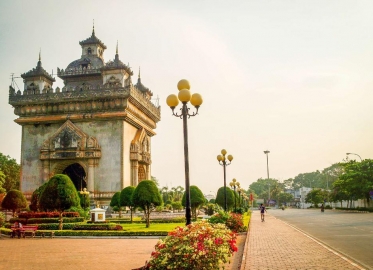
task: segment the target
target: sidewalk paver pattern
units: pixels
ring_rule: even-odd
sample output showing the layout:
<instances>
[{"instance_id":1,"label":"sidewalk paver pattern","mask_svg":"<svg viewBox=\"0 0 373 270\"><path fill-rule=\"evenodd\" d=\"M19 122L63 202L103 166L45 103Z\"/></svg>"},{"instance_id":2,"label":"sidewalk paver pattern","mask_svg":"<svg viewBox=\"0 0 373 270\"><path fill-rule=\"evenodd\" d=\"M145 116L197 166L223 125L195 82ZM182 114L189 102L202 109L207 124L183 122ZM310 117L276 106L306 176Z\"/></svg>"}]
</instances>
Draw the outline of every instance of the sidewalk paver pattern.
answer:
<instances>
[{"instance_id":1,"label":"sidewalk paver pattern","mask_svg":"<svg viewBox=\"0 0 373 270\"><path fill-rule=\"evenodd\" d=\"M266 215L265 222L261 222L259 211L254 211L252 215L250 227L250 232L246 242L246 250L241 270L262 270L266 269L270 270L285 269L335 269L342 270L353 269L355 270L363 268L346 259L332 250L313 240L301 232L270 215Z\"/></svg>"},{"instance_id":2,"label":"sidewalk paver pattern","mask_svg":"<svg viewBox=\"0 0 373 270\"><path fill-rule=\"evenodd\" d=\"M114 269L129 270L143 266L150 256L158 239L77 239L41 238L11 239L3 237L0 241L1 248L0 251L0 270L37 270L41 269L50 270L81 270L86 269L93 270Z\"/></svg>"}]
</instances>

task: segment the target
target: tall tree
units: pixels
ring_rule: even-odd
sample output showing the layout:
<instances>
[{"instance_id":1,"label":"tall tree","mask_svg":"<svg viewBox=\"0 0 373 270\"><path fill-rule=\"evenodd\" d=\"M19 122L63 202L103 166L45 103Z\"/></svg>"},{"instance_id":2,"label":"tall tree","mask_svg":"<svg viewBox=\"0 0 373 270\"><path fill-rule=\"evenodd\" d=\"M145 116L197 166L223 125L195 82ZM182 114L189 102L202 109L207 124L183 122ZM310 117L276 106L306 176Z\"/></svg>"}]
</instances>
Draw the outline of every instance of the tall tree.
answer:
<instances>
[{"instance_id":1,"label":"tall tree","mask_svg":"<svg viewBox=\"0 0 373 270\"><path fill-rule=\"evenodd\" d=\"M201 190L196 186L192 185L191 187L190 185L190 195L191 207L192 215L193 215L195 220L197 220L197 211L199 207L205 204L206 200ZM184 205L185 207L186 201L186 197L184 192L184 195L182 199L182 205Z\"/></svg>"},{"instance_id":2,"label":"tall tree","mask_svg":"<svg viewBox=\"0 0 373 270\"><path fill-rule=\"evenodd\" d=\"M366 199L367 203L370 204L370 197L369 193L373 188L373 160L369 159L366 159L360 162L352 161L345 162L340 164L343 168L343 173L339 176L339 180L334 182L334 187L344 192L349 196L350 200L362 199Z\"/></svg>"},{"instance_id":3,"label":"tall tree","mask_svg":"<svg viewBox=\"0 0 373 270\"><path fill-rule=\"evenodd\" d=\"M143 209L146 221L146 227L148 228L150 225L150 214L156 207L161 205L162 203L162 199L157 187L153 181L149 180L144 180L139 183L134 192L132 198L134 205Z\"/></svg>"},{"instance_id":4,"label":"tall tree","mask_svg":"<svg viewBox=\"0 0 373 270\"><path fill-rule=\"evenodd\" d=\"M121 191L120 196L120 205L123 207L128 207L130 210L131 224L133 221L133 212L135 208L134 205L132 198L133 194L135 190L135 187L131 186L128 186Z\"/></svg>"},{"instance_id":5,"label":"tall tree","mask_svg":"<svg viewBox=\"0 0 373 270\"><path fill-rule=\"evenodd\" d=\"M16 161L16 160L11 158L10 156L6 156L1 153L0 154L0 171L4 172L5 177L5 181L3 185L3 188L7 191L11 190L12 189L19 189L20 181L20 166Z\"/></svg>"},{"instance_id":6,"label":"tall tree","mask_svg":"<svg viewBox=\"0 0 373 270\"><path fill-rule=\"evenodd\" d=\"M27 207L27 201L23 193L18 190L10 190L6 195L3 200L1 205L3 209L5 209L12 210L13 214L13 218L15 216L15 212L23 208Z\"/></svg>"},{"instance_id":7,"label":"tall tree","mask_svg":"<svg viewBox=\"0 0 373 270\"><path fill-rule=\"evenodd\" d=\"M4 173L0 170L0 194L5 193L6 191L5 187L4 189L3 187L5 183L5 177Z\"/></svg>"},{"instance_id":8,"label":"tall tree","mask_svg":"<svg viewBox=\"0 0 373 270\"><path fill-rule=\"evenodd\" d=\"M55 211L59 212L59 229L62 230L63 226L63 212L73 207L80 208L80 201L79 196L75 187L72 181L67 175L63 174L56 174L48 181L46 186L42 192L40 196L39 203L40 208L45 211Z\"/></svg>"},{"instance_id":9,"label":"tall tree","mask_svg":"<svg viewBox=\"0 0 373 270\"><path fill-rule=\"evenodd\" d=\"M322 189L317 188L312 190L306 195L306 197L305 201L308 203L313 203L317 208L318 206L318 204L323 203L325 198L325 197L324 193Z\"/></svg>"}]
</instances>

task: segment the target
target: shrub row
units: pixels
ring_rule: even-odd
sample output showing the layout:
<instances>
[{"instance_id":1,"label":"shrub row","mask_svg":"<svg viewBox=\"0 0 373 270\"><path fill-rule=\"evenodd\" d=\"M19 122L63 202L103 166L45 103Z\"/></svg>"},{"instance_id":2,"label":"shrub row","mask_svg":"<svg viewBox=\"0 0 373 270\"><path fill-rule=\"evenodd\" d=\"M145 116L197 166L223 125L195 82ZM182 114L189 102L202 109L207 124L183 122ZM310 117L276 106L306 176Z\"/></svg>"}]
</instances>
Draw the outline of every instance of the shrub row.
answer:
<instances>
[{"instance_id":1,"label":"shrub row","mask_svg":"<svg viewBox=\"0 0 373 270\"><path fill-rule=\"evenodd\" d=\"M337 207L334 209L341 210L348 210L352 211L350 210L359 211L364 211L373 212L373 208L369 207L370 208L366 207L359 207L353 208L341 207Z\"/></svg>"},{"instance_id":2,"label":"shrub row","mask_svg":"<svg viewBox=\"0 0 373 270\"><path fill-rule=\"evenodd\" d=\"M122 226L112 223L108 223L106 224L79 224L74 226L73 229L74 230L95 230L93 231L102 230L123 230Z\"/></svg>"},{"instance_id":3,"label":"shrub row","mask_svg":"<svg viewBox=\"0 0 373 270\"><path fill-rule=\"evenodd\" d=\"M184 217L182 218L164 219L151 219L151 223L181 223L185 222L185 218ZM131 224L131 221L130 220L114 219L110 219L110 222L112 222L120 224ZM137 220L132 222L134 224L139 224L146 223L146 221L144 220Z\"/></svg>"},{"instance_id":4,"label":"shrub row","mask_svg":"<svg viewBox=\"0 0 373 270\"><path fill-rule=\"evenodd\" d=\"M38 230L58 230L59 228L59 223L46 223L44 224L37 224L38 228ZM76 224L77 223L63 223L63 229L70 230L72 230ZM4 225L4 227L10 229L12 224L13 223L8 223Z\"/></svg>"},{"instance_id":5,"label":"shrub row","mask_svg":"<svg viewBox=\"0 0 373 270\"><path fill-rule=\"evenodd\" d=\"M86 230L82 231L74 230L64 230L60 231L58 230L54 230L55 236L59 236L64 237L64 236L83 237L100 236L104 237L111 236L133 236L131 237L140 236L167 236L169 232L161 231L143 231L139 232L131 231L119 231L115 230L105 231L94 231ZM36 236L40 236L44 233L46 233L47 238L48 236L48 232L50 231L44 230L39 230L39 228L37 232L36 230ZM0 229L1 232L6 235L10 235L11 233L11 229L1 228Z\"/></svg>"},{"instance_id":6,"label":"shrub row","mask_svg":"<svg viewBox=\"0 0 373 270\"><path fill-rule=\"evenodd\" d=\"M55 218L59 217L59 212L23 212L25 213L21 213L17 216L20 218L24 218L26 219L33 218ZM64 212L62 213L63 217L80 217L80 216L78 212Z\"/></svg>"},{"instance_id":7,"label":"shrub row","mask_svg":"<svg viewBox=\"0 0 373 270\"><path fill-rule=\"evenodd\" d=\"M12 218L8 221L11 223L13 223L17 221L20 222L25 225L28 224L40 224L53 223L57 223L59 222L59 218L31 218L27 219L23 218ZM70 217L64 217L63 219L63 223L75 223L82 222L84 221L84 217L74 217L68 218Z\"/></svg>"}]
</instances>

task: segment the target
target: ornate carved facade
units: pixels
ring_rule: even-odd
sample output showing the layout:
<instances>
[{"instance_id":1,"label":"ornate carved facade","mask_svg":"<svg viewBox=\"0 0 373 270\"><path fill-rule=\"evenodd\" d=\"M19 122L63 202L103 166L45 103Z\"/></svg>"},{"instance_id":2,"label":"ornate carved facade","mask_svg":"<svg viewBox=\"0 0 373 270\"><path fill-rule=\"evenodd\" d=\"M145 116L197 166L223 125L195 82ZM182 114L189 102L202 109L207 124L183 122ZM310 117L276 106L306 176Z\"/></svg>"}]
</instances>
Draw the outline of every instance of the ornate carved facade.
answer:
<instances>
[{"instance_id":1,"label":"ornate carved facade","mask_svg":"<svg viewBox=\"0 0 373 270\"><path fill-rule=\"evenodd\" d=\"M160 119L160 107L155 106L151 101L152 92L141 83L140 72L137 84L132 83L133 71L119 59L118 46L114 60L104 63L104 52L106 47L102 41L97 38L93 29L91 37L79 43L82 49L81 58L70 63L66 69L57 69L58 77L63 80L64 86L53 89L54 78L43 69L40 54L37 67L21 75L24 81L24 92L9 87L9 102L14 108L14 113L19 117L14 121L22 126L22 144L21 163L22 169L21 188L24 193L30 194L53 175L57 173L68 173L78 188L87 187L94 198L103 198L129 185L136 186L139 181L151 178L151 137L155 135L156 124Z\"/></svg>"}]
</instances>

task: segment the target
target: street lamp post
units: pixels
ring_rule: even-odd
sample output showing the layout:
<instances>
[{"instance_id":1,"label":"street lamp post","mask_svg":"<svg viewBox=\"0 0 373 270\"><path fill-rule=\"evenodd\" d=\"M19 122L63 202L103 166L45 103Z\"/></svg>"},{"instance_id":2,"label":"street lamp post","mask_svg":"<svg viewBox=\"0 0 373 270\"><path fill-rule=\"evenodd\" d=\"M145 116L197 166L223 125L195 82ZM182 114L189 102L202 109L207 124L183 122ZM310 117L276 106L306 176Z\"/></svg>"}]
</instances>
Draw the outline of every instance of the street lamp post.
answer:
<instances>
[{"instance_id":1,"label":"street lamp post","mask_svg":"<svg viewBox=\"0 0 373 270\"><path fill-rule=\"evenodd\" d=\"M83 195L84 201L84 206L83 204L85 217L83 218L86 218L86 209L85 211L86 207L86 198L87 194L89 197L90 192L86 189L88 188L84 188L83 190L80 190L80 194Z\"/></svg>"},{"instance_id":2,"label":"street lamp post","mask_svg":"<svg viewBox=\"0 0 373 270\"><path fill-rule=\"evenodd\" d=\"M240 188L238 188L239 200L240 205L241 203L241 195L242 189ZM242 193L242 195L243 195L243 194Z\"/></svg>"},{"instance_id":3,"label":"street lamp post","mask_svg":"<svg viewBox=\"0 0 373 270\"><path fill-rule=\"evenodd\" d=\"M174 94L169 95L166 100L167 104L172 110L172 114L177 117L183 120L184 149L185 171L185 179L186 211L186 225L191 224L191 209L190 192L189 169L188 137L187 119L198 114L198 110L203 101L201 95L197 93L191 94L190 89L190 85L188 81L183 79L178 82L177 87L179 91L178 96ZM186 104L190 101L195 108L196 108L196 112L192 113L189 113L189 109ZM175 113L174 110L179 103L180 100L182 103L181 114Z\"/></svg>"},{"instance_id":4,"label":"street lamp post","mask_svg":"<svg viewBox=\"0 0 373 270\"><path fill-rule=\"evenodd\" d=\"M236 204L236 188L237 186L239 190L240 184L240 183L235 180L237 179L233 179L231 183L230 181L230 185L234 190L235 206L235 213L237 209Z\"/></svg>"},{"instance_id":5,"label":"street lamp post","mask_svg":"<svg viewBox=\"0 0 373 270\"><path fill-rule=\"evenodd\" d=\"M226 186L226 166L230 165L232 160L233 160L233 156L231 155L225 156L227 152L225 149L222 149L221 151L221 155L219 155L218 154L217 159L219 163L219 164L223 166L224 176L224 211L227 211L227 203ZM229 163L227 161L228 159Z\"/></svg>"},{"instance_id":6,"label":"street lamp post","mask_svg":"<svg viewBox=\"0 0 373 270\"><path fill-rule=\"evenodd\" d=\"M346 153L346 155L355 155L359 157L360 159L361 162L362 160L362 158L360 157L361 156L355 153Z\"/></svg>"},{"instance_id":7,"label":"street lamp post","mask_svg":"<svg viewBox=\"0 0 373 270\"><path fill-rule=\"evenodd\" d=\"M267 172L268 188L268 193L269 191L268 198L268 205L270 201L270 190L269 175L269 170L268 159L268 155L270 152L269 150L265 150L264 153L266 154L267 166Z\"/></svg>"}]
</instances>

